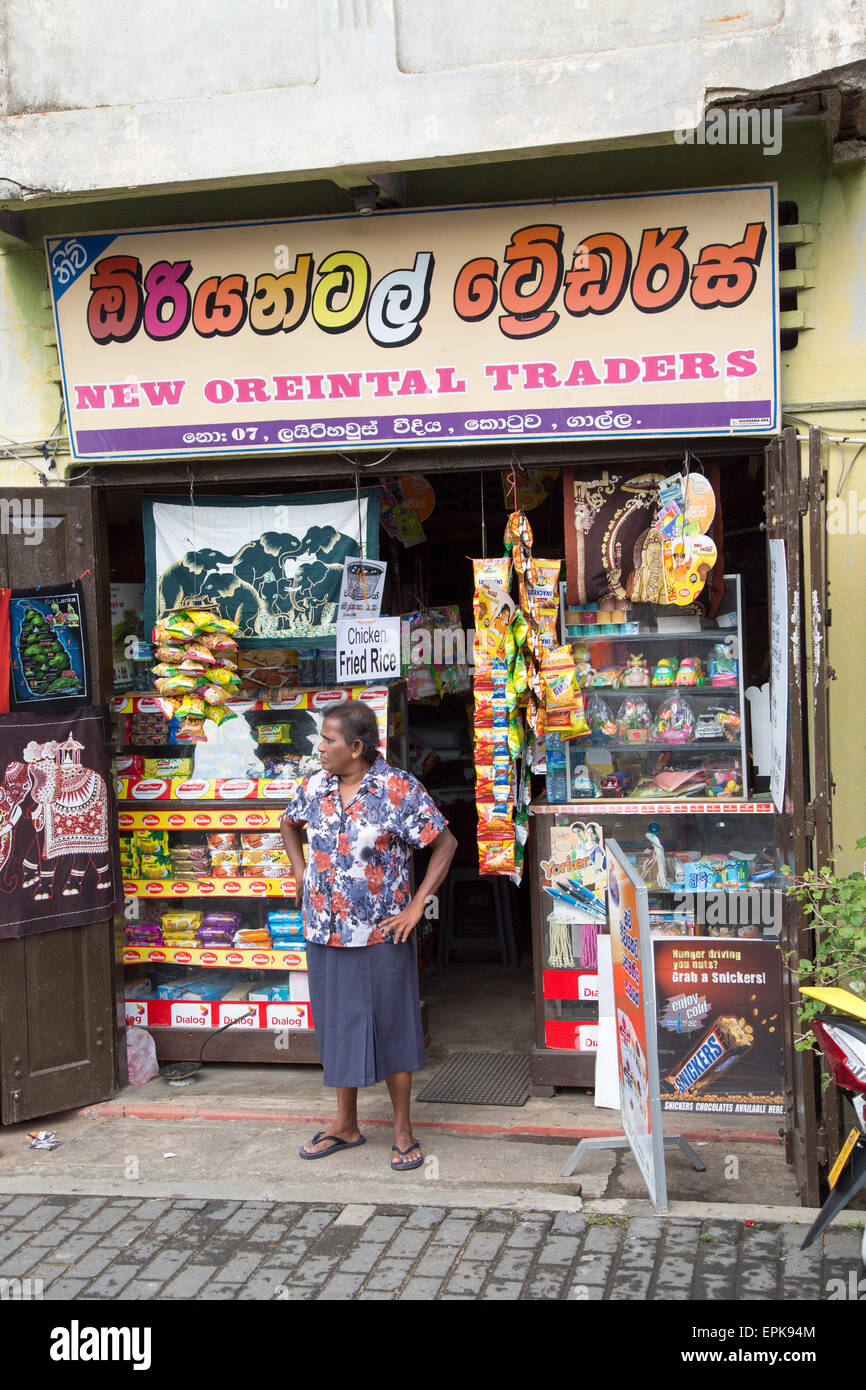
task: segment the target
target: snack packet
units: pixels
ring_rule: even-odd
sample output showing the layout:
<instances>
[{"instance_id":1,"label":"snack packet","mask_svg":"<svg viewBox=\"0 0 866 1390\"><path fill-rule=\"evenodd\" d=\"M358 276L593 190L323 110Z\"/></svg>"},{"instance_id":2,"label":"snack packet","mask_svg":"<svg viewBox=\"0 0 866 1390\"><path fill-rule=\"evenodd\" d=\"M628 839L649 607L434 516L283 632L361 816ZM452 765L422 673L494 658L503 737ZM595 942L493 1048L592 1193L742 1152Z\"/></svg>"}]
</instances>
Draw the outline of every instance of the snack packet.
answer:
<instances>
[{"instance_id":1,"label":"snack packet","mask_svg":"<svg viewBox=\"0 0 866 1390\"><path fill-rule=\"evenodd\" d=\"M555 626L558 610L558 582L562 562L557 560L532 559L527 568L520 594L522 608L527 614L530 621L541 627L550 627Z\"/></svg>"},{"instance_id":2,"label":"snack packet","mask_svg":"<svg viewBox=\"0 0 866 1390\"><path fill-rule=\"evenodd\" d=\"M234 692L206 680L196 686L195 693L205 704L211 708L223 705L234 696Z\"/></svg>"},{"instance_id":3,"label":"snack packet","mask_svg":"<svg viewBox=\"0 0 866 1390\"><path fill-rule=\"evenodd\" d=\"M180 718L175 740L179 743L188 743L207 742L207 734L203 726L203 718L193 715Z\"/></svg>"},{"instance_id":4,"label":"snack packet","mask_svg":"<svg viewBox=\"0 0 866 1390\"><path fill-rule=\"evenodd\" d=\"M198 629L196 624L185 612L175 614L167 614L158 620L153 632L153 643L161 644L165 641L171 643L175 638L185 642L195 637Z\"/></svg>"},{"instance_id":5,"label":"snack packet","mask_svg":"<svg viewBox=\"0 0 866 1390\"><path fill-rule=\"evenodd\" d=\"M156 687L160 694L169 695L181 695L194 689L196 684L196 676L190 672L177 672L169 677L160 677L155 680Z\"/></svg>"},{"instance_id":6,"label":"snack packet","mask_svg":"<svg viewBox=\"0 0 866 1390\"><path fill-rule=\"evenodd\" d=\"M511 573L511 560L507 557L492 557L487 559L472 559L474 583L476 590L482 585L501 587L507 592L510 585Z\"/></svg>"},{"instance_id":7,"label":"snack packet","mask_svg":"<svg viewBox=\"0 0 866 1390\"><path fill-rule=\"evenodd\" d=\"M214 654L210 649L198 642L192 642L186 648L186 659L207 667L217 664Z\"/></svg>"},{"instance_id":8,"label":"snack packet","mask_svg":"<svg viewBox=\"0 0 866 1390\"><path fill-rule=\"evenodd\" d=\"M230 689L235 689L240 687L241 683L241 679L235 671L228 667L215 665L207 670L208 680Z\"/></svg>"},{"instance_id":9,"label":"snack packet","mask_svg":"<svg viewBox=\"0 0 866 1390\"><path fill-rule=\"evenodd\" d=\"M187 694L181 699L176 712L178 718L183 719L189 716L195 716L196 718L203 719L205 714L205 702L203 698L197 694Z\"/></svg>"},{"instance_id":10,"label":"snack packet","mask_svg":"<svg viewBox=\"0 0 866 1390\"><path fill-rule=\"evenodd\" d=\"M212 721L218 726L229 720L236 718L235 712L227 708L224 704L211 702L205 699L205 718Z\"/></svg>"},{"instance_id":11,"label":"snack packet","mask_svg":"<svg viewBox=\"0 0 866 1390\"><path fill-rule=\"evenodd\" d=\"M574 678L574 662L570 647L561 646L553 649L545 654L541 667L541 674L544 686L545 706L548 712L554 709L570 708L578 692Z\"/></svg>"},{"instance_id":12,"label":"snack packet","mask_svg":"<svg viewBox=\"0 0 866 1390\"><path fill-rule=\"evenodd\" d=\"M210 651L226 657L237 657L238 651L236 642L226 631L218 630L202 632L196 639L196 643ZM259 657L261 653L251 653L252 656Z\"/></svg>"},{"instance_id":13,"label":"snack packet","mask_svg":"<svg viewBox=\"0 0 866 1390\"><path fill-rule=\"evenodd\" d=\"M515 871L515 845L513 833L507 837L479 830L478 840L479 867L482 874L509 874Z\"/></svg>"},{"instance_id":14,"label":"snack packet","mask_svg":"<svg viewBox=\"0 0 866 1390\"><path fill-rule=\"evenodd\" d=\"M172 645L162 644L156 648L154 655L158 663L167 665L176 666L185 659L186 653L185 648L179 645Z\"/></svg>"}]
</instances>

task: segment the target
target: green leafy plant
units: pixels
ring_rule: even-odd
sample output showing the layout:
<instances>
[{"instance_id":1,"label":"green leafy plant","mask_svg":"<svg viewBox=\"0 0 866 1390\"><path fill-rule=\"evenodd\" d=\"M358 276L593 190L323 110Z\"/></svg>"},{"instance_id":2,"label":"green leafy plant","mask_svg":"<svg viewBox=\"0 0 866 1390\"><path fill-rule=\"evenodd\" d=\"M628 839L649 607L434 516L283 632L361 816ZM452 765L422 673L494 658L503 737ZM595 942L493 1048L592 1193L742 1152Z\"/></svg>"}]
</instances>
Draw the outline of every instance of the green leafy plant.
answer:
<instances>
[{"instance_id":1,"label":"green leafy plant","mask_svg":"<svg viewBox=\"0 0 866 1390\"><path fill-rule=\"evenodd\" d=\"M796 965L801 984L819 987L843 987L866 1000L866 877L858 871L840 877L834 872L835 855L828 864L817 870L807 870L799 879L789 875L787 890L799 903L814 933L814 959L800 958ZM825 1007L816 1000L802 996L798 1009L800 1023L807 1028L811 1019ZM800 1051L813 1049L812 1035L799 1038L795 1044ZM866 849L866 837L857 840L857 849Z\"/></svg>"}]
</instances>

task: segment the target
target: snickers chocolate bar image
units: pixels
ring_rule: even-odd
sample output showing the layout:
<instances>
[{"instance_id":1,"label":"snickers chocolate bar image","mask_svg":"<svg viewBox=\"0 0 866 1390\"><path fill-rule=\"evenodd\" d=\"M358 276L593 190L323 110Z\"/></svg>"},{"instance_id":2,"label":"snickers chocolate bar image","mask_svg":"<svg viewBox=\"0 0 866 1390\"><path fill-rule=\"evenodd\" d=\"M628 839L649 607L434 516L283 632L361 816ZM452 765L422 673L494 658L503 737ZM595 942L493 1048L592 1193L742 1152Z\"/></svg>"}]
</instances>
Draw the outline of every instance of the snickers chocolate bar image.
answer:
<instances>
[{"instance_id":1,"label":"snickers chocolate bar image","mask_svg":"<svg viewBox=\"0 0 866 1390\"><path fill-rule=\"evenodd\" d=\"M738 1019L732 1016L720 1016L708 1030L677 1071L667 1077L679 1094L684 1094L696 1087L704 1086L710 1079L715 1080L746 1053L752 1047L754 1040L754 1030L742 1018Z\"/></svg>"}]
</instances>

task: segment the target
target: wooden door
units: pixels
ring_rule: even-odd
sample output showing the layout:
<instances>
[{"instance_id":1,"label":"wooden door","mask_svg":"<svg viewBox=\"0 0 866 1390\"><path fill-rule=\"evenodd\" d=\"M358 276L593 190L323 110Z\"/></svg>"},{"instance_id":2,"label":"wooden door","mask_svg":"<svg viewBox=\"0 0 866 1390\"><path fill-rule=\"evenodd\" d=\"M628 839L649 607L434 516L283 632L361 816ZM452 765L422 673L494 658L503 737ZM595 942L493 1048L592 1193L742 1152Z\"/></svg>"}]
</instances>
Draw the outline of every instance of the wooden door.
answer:
<instances>
[{"instance_id":1,"label":"wooden door","mask_svg":"<svg viewBox=\"0 0 866 1390\"><path fill-rule=\"evenodd\" d=\"M796 430L787 428L766 450L766 528L769 539L784 541L787 584L787 626L789 637L789 685L787 755L783 810L776 818L776 844L780 859L796 875L827 862L831 850L829 740L826 637L827 633L824 498L820 430L810 429L808 467L804 476ZM833 1089L823 1093L815 1054L795 1050L794 1041L800 1030L797 1012L799 997L797 961L814 956L809 922L793 899L783 898L782 955L786 1113L785 1139L788 1160L794 1168L801 1202L812 1207L820 1204L826 1170L835 1146L832 1136L838 1128L838 1106Z\"/></svg>"},{"instance_id":2,"label":"wooden door","mask_svg":"<svg viewBox=\"0 0 866 1390\"><path fill-rule=\"evenodd\" d=\"M110 1098L117 1084L126 1084L125 1033L119 967L115 962L113 922L108 920L0 942L0 1121L13 1123ZM111 693L111 659L106 546L94 492L89 486L4 490L0 531L0 585L13 588L81 580L86 610L94 704L106 703Z\"/></svg>"}]
</instances>

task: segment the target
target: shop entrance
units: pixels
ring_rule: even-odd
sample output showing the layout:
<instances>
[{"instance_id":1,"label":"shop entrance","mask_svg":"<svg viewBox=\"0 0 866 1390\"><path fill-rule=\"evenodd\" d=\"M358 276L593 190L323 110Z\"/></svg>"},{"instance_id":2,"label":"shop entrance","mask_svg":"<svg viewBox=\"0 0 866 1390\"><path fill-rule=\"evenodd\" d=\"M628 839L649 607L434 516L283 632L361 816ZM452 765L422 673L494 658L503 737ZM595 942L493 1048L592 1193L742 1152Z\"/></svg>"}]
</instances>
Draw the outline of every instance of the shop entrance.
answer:
<instances>
[{"instance_id":1,"label":"shop entrance","mask_svg":"<svg viewBox=\"0 0 866 1390\"><path fill-rule=\"evenodd\" d=\"M571 1016L568 1001L548 1001L544 994L541 929L528 868L521 883L494 897L495 878L478 875L471 688L456 635L411 669L405 708L391 704L390 756L405 759L441 803L461 846L452 877L429 912L419 946L432 1069L454 1051L568 1052L550 1043L548 1023ZM422 615L412 630L423 633L429 615L449 608L438 630L469 638L473 628L471 558L501 554L504 523L513 506L508 458L491 454L462 469L425 455L399 456L364 474L361 483L391 484L406 512L393 520L395 535L381 534L380 554L390 565L383 612ZM724 534L724 573L739 576L742 599L744 684L761 689L769 675L767 566L762 493L767 482L769 535L784 538L791 585L802 572L801 521L811 499L799 486L799 452L791 431L764 459L761 453L720 457L719 446L693 449L697 463L716 464ZM155 493L189 497L191 478L171 464L165 471L143 466L105 469L99 490L85 485L51 493L57 512L76 519L84 500L94 519L92 532L73 531L83 558L65 552L39 573L44 582L83 574L93 612L91 631L105 670L102 699L113 693L107 665L110 625L108 584L141 586L145 578L140 516L142 498ZM586 459L572 451L570 456L531 457L529 477L518 476L537 556L565 560L562 467L594 472L612 466L610 457ZM831 1150L814 1075L796 1072L787 1018L786 1129L804 1200L816 1200L819 1166ZM194 477L197 500L215 492L238 497L353 487L352 460L311 460L306 479L287 484L277 468L256 462L261 480L240 479L237 464L203 464ZM801 731L807 713L814 728L816 706L805 712L792 688L786 821L772 817L787 855L791 835L801 835L793 866L806 863L810 828L826 826L825 805L808 781L809 735ZM272 1039L244 1037L245 1052L238 1052L232 1030L214 1041L213 1061L315 1061L314 1052L287 1028L288 1048L275 1054ZM27 1118L58 1107L58 1099L44 1100L35 1085L25 1100L19 1077L4 1075L4 1093L18 1091L15 1112L4 1103L3 1120ZM123 972L117 971L117 994L106 972L103 1001L117 1010L116 1085L125 1085ZM639 444L627 464L672 473L682 464L682 446L666 444L653 457ZM551 1073L551 1087L592 1085L591 1066ZM134 684L128 630L114 656L120 685ZM107 1098L112 1082L96 1078L86 1095L63 1095L64 1107ZM173 1053L192 1055L201 1034L181 1027ZM551 768L533 778L533 798L543 800L547 795ZM9 558L1 578L12 585L26 581ZM94 1021L94 1056L102 1058L105 1024ZM750 766L750 790L766 793L767 782ZM117 923L116 960L123 950L122 924ZM407 477L421 480L402 490L392 485ZM817 1150L801 1137L818 1129ZM26 1008L38 1014L43 1006L34 997ZM821 534L819 510L809 534ZM813 448L813 464L820 473L820 449ZM785 927L790 942L800 926ZM87 997L96 998L90 972Z\"/></svg>"}]
</instances>

